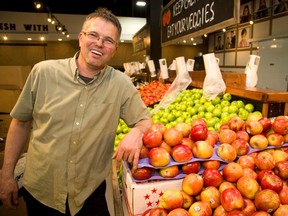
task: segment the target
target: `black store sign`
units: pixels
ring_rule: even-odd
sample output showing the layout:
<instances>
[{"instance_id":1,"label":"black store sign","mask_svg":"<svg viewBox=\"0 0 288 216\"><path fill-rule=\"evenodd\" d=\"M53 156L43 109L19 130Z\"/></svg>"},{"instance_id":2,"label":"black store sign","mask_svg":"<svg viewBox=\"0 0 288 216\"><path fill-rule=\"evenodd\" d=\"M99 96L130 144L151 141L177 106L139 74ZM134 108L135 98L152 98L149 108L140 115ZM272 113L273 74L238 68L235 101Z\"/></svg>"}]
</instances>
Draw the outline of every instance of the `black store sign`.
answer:
<instances>
[{"instance_id":1,"label":"black store sign","mask_svg":"<svg viewBox=\"0 0 288 216\"><path fill-rule=\"evenodd\" d=\"M236 19L235 16L234 11L235 4L239 1L231 0L175 0L168 4L162 11L162 44L167 42L196 32L220 23L224 21L228 20L232 18Z\"/></svg>"}]
</instances>

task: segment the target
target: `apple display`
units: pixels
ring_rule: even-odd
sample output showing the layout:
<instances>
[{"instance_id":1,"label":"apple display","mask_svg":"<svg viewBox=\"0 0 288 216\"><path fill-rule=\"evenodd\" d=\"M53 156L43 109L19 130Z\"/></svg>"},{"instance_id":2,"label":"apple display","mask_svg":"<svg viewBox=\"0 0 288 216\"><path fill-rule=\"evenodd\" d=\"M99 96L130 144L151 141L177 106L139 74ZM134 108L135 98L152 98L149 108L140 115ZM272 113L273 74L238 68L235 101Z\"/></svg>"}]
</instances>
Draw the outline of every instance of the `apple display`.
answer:
<instances>
[{"instance_id":1,"label":"apple display","mask_svg":"<svg viewBox=\"0 0 288 216\"><path fill-rule=\"evenodd\" d=\"M205 169L202 175L204 182L204 186L206 187L210 186L214 186L214 187L218 188L223 181L223 178L220 172L216 169L212 168L207 168L209 169Z\"/></svg>"},{"instance_id":2,"label":"apple display","mask_svg":"<svg viewBox=\"0 0 288 216\"><path fill-rule=\"evenodd\" d=\"M199 125L196 125L191 128L190 137L193 141L205 140L207 137L208 131L207 126L206 126L202 124L197 124Z\"/></svg>"},{"instance_id":3,"label":"apple display","mask_svg":"<svg viewBox=\"0 0 288 216\"><path fill-rule=\"evenodd\" d=\"M255 159L255 163L256 167L260 170L264 170L265 169L270 170L274 169L274 168L276 164L276 163L273 157L270 153L263 151L262 151L258 153Z\"/></svg>"},{"instance_id":4,"label":"apple display","mask_svg":"<svg viewBox=\"0 0 288 216\"><path fill-rule=\"evenodd\" d=\"M200 194L200 200L205 202L209 204L211 208L212 209L213 209L217 208L220 204L220 192L216 187L212 186L204 187Z\"/></svg>"},{"instance_id":5,"label":"apple display","mask_svg":"<svg viewBox=\"0 0 288 216\"><path fill-rule=\"evenodd\" d=\"M188 163L182 165L181 170L182 168L182 173L187 174L193 173L197 173L199 172L201 168L200 163L199 161L197 161Z\"/></svg>"},{"instance_id":6,"label":"apple display","mask_svg":"<svg viewBox=\"0 0 288 216\"><path fill-rule=\"evenodd\" d=\"M218 156L223 160L227 162L231 162L235 160L237 157L237 152L234 146L231 145L226 143L223 143L219 145L216 151Z\"/></svg>"},{"instance_id":7,"label":"apple display","mask_svg":"<svg viewBox=\"0 0 288 216\"><path fill-rule=\"evenodd\" d=\"M181 144L177 144L179 145L174 146L171 151L171 155L174 160L175 161L180 163L183 162L188 162L193 156L192 151L188 146Z\"/></svg>"},{"instance_id":8,"label":"apple display","mask_svg":"<svg viewBox=\"0 0 288 216\"><path fill-rule=\"evenodd\" d=\"M265 149L268 145L268 139L266 138L267 137L261 134L255 134L257 135L253 135L250 139L249 143L252 148L259 149Z\"/></svg>"},{"instance_id":9,"label":"apple display","mask_svg":"<svg viewBox=\"0 0 288 216\"><path fill-rule=\"evenodd\" d=\"M193 146L192 149L193 156L197 157L198 158L205 159L209 158L213 155L214 151L214 149L210 144L205 141L196 141Z\"/></svg>"},{"instance_id":10,"label":"apple display","mask_svg":"<svg viewBox=\"0 0 288 216\"><path fill-rule=\"evenodd\" d=\"M157 147L161 144L163 136L162 138L162 136L161 132L150 129L150 130L147 131L143 136L143 146L144 144L147 148L151 149L149 148Z\"/></svg>"},{"instance_id":11,"label":"apple display","mask_svg":"<svg viewBox=\"0 0 288 216\"><path fill-rule=\"evenodd\" d=\"M234 162L231 162L224 166L224 167L222 171L223 178L227 181L232 182L236 182L239 178L243 176L243 169L238 163Z\"/></svg>"},{"instance_id":12,"label":"apple display","mask_svg":"<svg viewBox=\"0 0 288 216\"><path fill-rule=\"evenodd\" d=\"M172 147L177 146L175 145L180 144L183 138L182 132L174 128L170 128L168 129L164 132L163 137L165 142Z\"/></svg>"},{"instance_id":13,"label":"apple display","mask_svg":"<svg viewBox=\"0 0 288 216\"><path fill-rule=\"evenodd\" d=\"M284 143L284 139L283 135L282 135L278 133L269 133L271 134L267 135L268 143L269 146L280 146Z\"/></svg>"},{"instance_id":14,"label":"apple display","mask_svg":"<svg viewBox=\"0 0 288 216\"><path fill-rule=\"evenodd\" d=\"M250 145L243 139L237 139L235 140L230 144L236 149L236 151L238 156L247 155L250 149Z\"/></svg>"},{"instance_id":15,"label":"apple display","mask_svg":"<svg viewBox=\"0 0 288 216\"><path fill-rule=\"evenodd\" d=\"M258 192L255 197L254 203L258 211L274 212L280 205L280 199L278 194L274 191L270 189L265 189Z\"/></svg>"},{"instance_id":16,"label":"apple display","mask_svg":"<svg viewBox=\"0 0 288 216\"><path fill-rule=\"evenodd\" d=\"M236 132L230 129L222 129L224 130L220 130L219 135L219 142L222 143L226 143L231 144L236 138Z\"/></svg>"},{"instance_id":17,"label":"apple display","mask_svg":"<svg viewBox=\"0 0 288 216\"><path fill-rule=\"evenodd\" d=\"M189 195L194 196L198 195L201 191L204 185L204 182L202 176L198 174L194 173L189 173L191 174L186 175L183 180L182 183L182 190Z\"/></svg>"},{"instance_id":18,"label":"apple display","mask_svg":"<svg viewBox=\"0 0 288 216\"><path fill-rule=\"evenodd\" d=\"M165 149L161 147L157 147L150 149L148 156L149 160L149 162L152 166L157 167L163 167L169 164L170 160L170 156L169 152Z\"/></svg>"},{"instance_id":19,"label":"apple display","mask_svg":"<svg viewBox=\"0 0 288 216\"><path fill-rule=\"evenodd\" d=\"M221 193L220 200L221 204L225 210L229 212L229 211L236 210L241 210L244 206L244 201L242 196L239 190L235 188L227 188Z\"/></svg>"},{"instance_id":20,"label":"apple display","mask_svg":"<svg viewBox=\"0 0 288 216\"><path fill-rule=\"evenodd\" d=\"M237 188L240 192L242 196L249 199L254 200L255 196L258 192L260 190L260 186L257 181L257 180L251 177L243 175L243 176L238 179L236 184Z\"/></svg>"}]
</instances>

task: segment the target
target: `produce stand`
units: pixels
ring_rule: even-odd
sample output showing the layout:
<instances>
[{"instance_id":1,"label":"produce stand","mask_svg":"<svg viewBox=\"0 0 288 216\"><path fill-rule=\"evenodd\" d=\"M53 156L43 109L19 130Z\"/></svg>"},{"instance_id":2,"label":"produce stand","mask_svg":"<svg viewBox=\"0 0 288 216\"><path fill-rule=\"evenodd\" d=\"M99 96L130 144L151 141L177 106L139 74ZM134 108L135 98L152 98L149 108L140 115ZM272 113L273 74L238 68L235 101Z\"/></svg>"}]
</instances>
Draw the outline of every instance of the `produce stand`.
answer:
<instances>
[{"instance_id":1,"label":"produce stand","mask_svg":"<svg viewBox=\"0 0 288 216\"><path fill-rule=\"evenodd\" d=\"M112 166L111 170L112 174L111 176L112 180L113 200L114 204L114 210L115 216L121 216L125 215L123 213L121 197L120 191L117 174L117 162L116 160L112 160Z\"/></svg>"},{"instance_id":2,"label":"produce stand","mask_svg":"<svg viewBox=\"0 0 288 216\"><path fill-rule=\"evenodd\" d=\"M262 112L263 116L268 117L274 117L279 115L283 115L288 116L288 92L283 92L269 89L251 88L245 86L246 74L242 73L234 72L222 72L223 79L226 85L226 92L231 94L233 97L233 99L240 99L247 103L250 102L254 105L256 109ZM191 81L190 87L203 88L203 84L205 76L205 71L195 71L189 72L192 79L192 83ZM169 77L168 82L173 82L176 76L176 71L169 71Z\"/></svg>"}]
</instances>

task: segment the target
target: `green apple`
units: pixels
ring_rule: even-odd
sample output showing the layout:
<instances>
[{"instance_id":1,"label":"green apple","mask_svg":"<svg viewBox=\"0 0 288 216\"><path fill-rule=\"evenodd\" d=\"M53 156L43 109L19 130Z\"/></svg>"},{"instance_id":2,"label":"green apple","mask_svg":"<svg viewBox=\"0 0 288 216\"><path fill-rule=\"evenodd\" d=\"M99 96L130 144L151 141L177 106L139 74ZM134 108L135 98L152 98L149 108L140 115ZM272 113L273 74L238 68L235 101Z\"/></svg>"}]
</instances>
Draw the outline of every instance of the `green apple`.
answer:
<instances>
[{"instance_id":1,"label":"green apple","mask_svg":"<svg viewBox=\"0 0 288 216\"><path fill-rule=\"evenodd\" d=\"M230 93L226 93L223 95L223 99L227 101L230 101L232 97Z\"/></svg>"},{"instance_id":2,"label":"green apple","mask_svg":"<svg viewBox=\"0 0 288 216\"><path fill-rule=\"evenodd\" d=\"M167 116L168 121L170 122L175 120L176 118L176 117L173 113L169 113Z\"/></svg>"},{"instance_id":3,"label":"green apple","mask_svg":"<svg viewBox=\"0 0 288 216\"><path fill-rule=\"evenodd\" d=\"M207 101L207 99L202 97L200 99L200 103L203 104L205 104Z\"/></svg>"},{"instance_id":4,"label":"green apple","mask_svg":"<svg viewBox=\"0 0 288 216\"><path fill-rule=\"evenodd\" d=\"M250 103L247 104L243 107L250 113L252 113L254 110L254 105Z\"/></svg>"},{"instance_id":5,"label":"green apple","mask_svg":"<svg viewBox=\"0 0 288 216\"><path fill-rule=\"evenodd\" d=\"M207 119L211 119L213 116L214 115L210 112L205 112L204 118L205 117Z\"/></svg>"},{"instance_id":6,"label":"green apple","mask_svg":"<svg viewBox=\"0 0 288 216\"><path fill-rule=\"evenodd\" d=\"M206 110L205 106L203 105L202 105L198 107L198 113L202 111L205 112Z\"/></svg>"},{"instance_id":7,"label":"green apple","mask_svg":"<svg viewBox=\"0 0 288 216\"><path fill-rule=\"evenodd\" d=\"M248 117L249 113L246 109L241 109L243 110L239 110L238 116L243 120L246 121Z\"/></svg>"},{"instance_id":8,"label":"green apple","mask_svg":"<svg viewBox=\"0 0 288 216\"><path fill-rule=\"evenodd\" d=\"M230 106L230 102L227 100L222 100L220 103L222 107Z\"/></svg>"},{"instance_id":9,"label":"green apple","mask_svg":"<svg viewBox=\"0 0 288 216\"><path fill-rule=\"evenodd\" d=\"M213 116L218 117L220 117L222 112L221 109L222 108L214 108L214 110L212 112Z\"/></svg>"},{"instance_id":10,"label":"green apple","mask_svg":"<svg viewBox=\"0 0 288 216\"><path fill-rule=\"evenodd\" d=\"M237 104L238 109L243 108L245 107L245 103L241 100L237 100L236 102L236 106Z\"/></svg>"},{"instance_id":11,"label":"green apple","mask_svg":"<svg viewBox=\"0 0 288 216\"><path fill-rule=\"evenodd\" d=\"M260 115L258 116L263 117L262 113L259 111L254 111L253 114Z\"/></svg>"},{"instance_id":12,"label":"green apple","mask_svg":"<svg viewBox=\"0 0 288 216\"><path fill-rule=\"evenodd\" d=\"M234 114L238 113L238 107L235 105L230 105L228 108L228 112L231 113L236 113Z\"/></svg>"},{"instance_id":13,"label":"green apple","mask_svg":"<svg viewBox=\"0 0 288 216\"><path fill-rule=\"evenodd\" d=\"M215 105L220 103L221 102L221 98L218 96L217 96L212 100L212 104Z\"/></svg>"},{"instance_id":14,"label":"green apple","mask_svg":"<svg viewBox=\"0 0 288 216\"><path fill-rule=\"evenodd\" d=\"M198 113L198 117L200 118L204 118L205 116L205 111L201 111L199 112Z\"/></svg>"},{"instance_id":15,"label":"green apple","mask_svg":"<svg viewBox=\"0 0 288 216\"><path fill-rule=\"evenodd\" d=\"M206 111L209 112L213 112L213 111L215 108L215 106L211 104L212 105L206 106Z\"/></svg>"}]
</instances>

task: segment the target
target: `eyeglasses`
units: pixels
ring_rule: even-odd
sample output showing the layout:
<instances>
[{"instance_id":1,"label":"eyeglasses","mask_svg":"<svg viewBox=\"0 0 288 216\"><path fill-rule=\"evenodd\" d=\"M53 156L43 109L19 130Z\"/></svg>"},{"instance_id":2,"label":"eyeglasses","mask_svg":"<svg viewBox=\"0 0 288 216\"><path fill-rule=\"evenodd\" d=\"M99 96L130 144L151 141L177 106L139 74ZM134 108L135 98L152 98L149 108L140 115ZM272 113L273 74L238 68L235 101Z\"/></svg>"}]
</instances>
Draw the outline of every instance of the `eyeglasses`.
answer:
<instances>
[{"instance_id":1,"label":"eyeglasses","mask_svg":"<svg viewBox=\"0 0 288 216\"><path fill-rule=\"evenodd\" d=\"M117 41L116 43L112 38L108 37L102 37L96 32L83 32L82 30L82 32L89 40L94 41L99 41L101 39L104 46L110 48L112 48L116 46L117 45Z\"/></svg>"}]
</instances>

